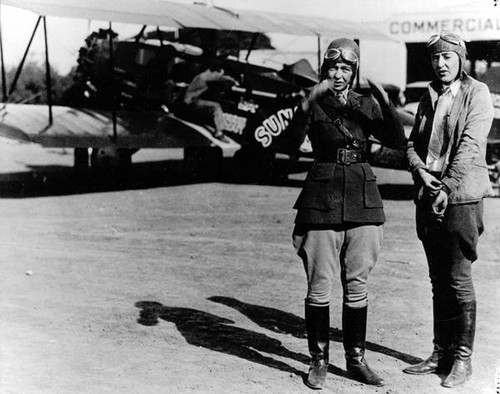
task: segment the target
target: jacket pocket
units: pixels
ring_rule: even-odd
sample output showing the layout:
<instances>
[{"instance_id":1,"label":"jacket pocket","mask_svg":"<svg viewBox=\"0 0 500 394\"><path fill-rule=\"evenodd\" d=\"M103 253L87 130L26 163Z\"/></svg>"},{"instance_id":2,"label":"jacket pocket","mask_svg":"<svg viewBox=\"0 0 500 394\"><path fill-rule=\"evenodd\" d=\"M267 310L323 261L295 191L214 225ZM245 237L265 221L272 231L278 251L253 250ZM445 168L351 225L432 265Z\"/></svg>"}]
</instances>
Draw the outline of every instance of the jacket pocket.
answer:
<instances>
[{"instance_id":1,"label":"jacket pocket","mask_svg":"<svg viewBox=\"0 0 500 394\"><path fill-rule=\"evenodd\" d=\"M309 171L305 181L325 181L332 180L334 176L335 169L335 165L331 163L314 163Z\"/></svg>"},{"instance_id":2,"label":"jacket pocket","mask_svg":"<svg viewBox=\"0 0 500 394\"><path fill-rule=\"evenodd\" d=\"M376 183L376 177L372 169L369 164L363 164L362 166L364 174L364 204L366 208L382 208L383 204L378 187Z\"/></svg>"},{"instance_id":3,"label":"jacket pocket","mask_svg":"<svg viewBox=\"0 0 500 394\"><path fill-rule=\"evenodd\" d=\"M304 186L294 206L295 209L306 208L322 210L326 211L336 208L340 203L339 199L334 197L335 193L335 165L331 163L314 163L309 172L304 183Z\"/></svg>"}]
</instances>

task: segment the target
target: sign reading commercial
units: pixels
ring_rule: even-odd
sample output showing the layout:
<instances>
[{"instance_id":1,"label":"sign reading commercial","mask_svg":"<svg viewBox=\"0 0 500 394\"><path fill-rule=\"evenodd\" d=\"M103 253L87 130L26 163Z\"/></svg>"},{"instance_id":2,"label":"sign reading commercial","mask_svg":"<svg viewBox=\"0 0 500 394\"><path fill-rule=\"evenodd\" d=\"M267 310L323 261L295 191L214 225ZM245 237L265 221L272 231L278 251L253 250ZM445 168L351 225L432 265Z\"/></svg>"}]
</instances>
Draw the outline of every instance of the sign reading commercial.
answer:
<instances>
[{"instance_id":1,"label":"sign reading commercial","mask_svg":"<svg viewBox=\"0 0 500 394\"><path fill-rule=\"evenodd\" d=\"M471 14L457 15L443 14L443 16L429 15L425 15L421 17L418 15L410 16L406 15L389 21L389 34L405 42L425 42L430 35L444 31L450 31L458 34L468 40L500 40L500 13L494 12L486 14Z\"/></svg>"}]
</instances>

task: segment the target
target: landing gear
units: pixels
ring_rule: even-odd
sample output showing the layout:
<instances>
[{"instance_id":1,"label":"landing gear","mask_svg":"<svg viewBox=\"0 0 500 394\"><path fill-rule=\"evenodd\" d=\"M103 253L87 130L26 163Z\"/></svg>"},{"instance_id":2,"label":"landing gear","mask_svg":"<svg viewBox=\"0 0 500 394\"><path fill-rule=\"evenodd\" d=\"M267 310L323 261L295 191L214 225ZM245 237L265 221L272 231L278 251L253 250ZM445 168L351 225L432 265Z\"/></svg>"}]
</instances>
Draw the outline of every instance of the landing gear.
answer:
<instances>
[{"instance_id":1,"label":"landing gear","mask_svg":"<svg viewBox=\"0 0 500 394\"><path fill-rule=\"evenodd\" d=\"M75 148L74 151L74 169L75 171L78 175L83 174L87 172L89 168L89 152L88 148Z\"/></svg>"},{"instance_id":2,"label":"landing gear","mask_svg":"<svg viewBox=\"0 0 500 394\"><path fill-rule=\"evenodd\" d=\"M210 146L206 147L188 147L184 148L184 168L186 176L191 179L198 180L203 180L217 178L221 173L223 165L223 153L221 147L215 147Z\"/></svg>"},{"instance_id":3,"label":"landing gear","mask_svg":"<svg viewBox=\"0 0 500 394\"><path fill-rule=\"evenodd\" d=\"M112 174L118 172L124 172L128 170L132 162L131 157L138 150L110 147L103 147L99 148L92 148L90 155L89 152L89 148L74 148L74 169L77 175L86 175L91 169L93 173L102 175L103 174Z\"/></svg>"},{"instance_id":4,"label":"landing gear","mask_svg":"<svg viewBox=\"0 0 500 394\"><path fill-rule=\"evenodd\" d=\"M274 180L278 178L279 172L276 167L275 153L270 150L257 147L245 146L235 153L234 158L236 177L246 182L264 182Z\"/></svg>"},{"instance_id":5,"label":"landing gear","mask_svg":"<svg viewBox=\"0 0 500 394\"><path fill-rule=\"evenodd\" d=\"M132 163L131 159L132 155L135 151L130 149L123 149L112 147L103 147L101 148L93 148L90 160L90 165L92 169L106 172L120 170L126 170Z\"/></svg>"}]
</instances>

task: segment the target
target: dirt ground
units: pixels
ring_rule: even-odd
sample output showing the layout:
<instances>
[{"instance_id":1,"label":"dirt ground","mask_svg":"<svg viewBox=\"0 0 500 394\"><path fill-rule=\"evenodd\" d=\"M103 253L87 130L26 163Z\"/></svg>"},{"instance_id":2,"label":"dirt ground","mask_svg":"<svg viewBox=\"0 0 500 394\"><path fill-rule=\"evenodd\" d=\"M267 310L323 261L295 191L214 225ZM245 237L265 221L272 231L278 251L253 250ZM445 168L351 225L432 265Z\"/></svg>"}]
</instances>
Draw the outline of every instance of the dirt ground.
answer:
<instances>
[{"instance_id":1,"label":"dirt ground","mask_svg":"<svg viewBox=\"0 0 500 394\"><path fill-rule=\"evenodd\" d=\"M291 208L299 190L301 173L277 184L259 185L237 182L231 176L208 182L192 182L183 178L176 151L139 151L129 178L119 182L76 183L71 173L72 153L0 140L0 393L39 393L311 393L302 381L309 365L303 318L303 299L306 291L303 269L290 244L294 213ZM411 180L406 172L376 169L387 213L384 248L377 266L371 274L367 360L388 382L383 388L367 387L347 377L341 341L341 288L337 289L331 307L331 363L325 393L435 394L440 393L498 393L500 376L500 315L498 286L500 274L500 198L485 200L486 231L480 242L480 259L472 266L478 300L478 318L472 378L465 386L452 390L441 387L440 375L412 376L401 373L403 368L426 357L431 351L431 297L424 254L414 232L413 204L408 198Z\"/></svg>"}]
</instances>

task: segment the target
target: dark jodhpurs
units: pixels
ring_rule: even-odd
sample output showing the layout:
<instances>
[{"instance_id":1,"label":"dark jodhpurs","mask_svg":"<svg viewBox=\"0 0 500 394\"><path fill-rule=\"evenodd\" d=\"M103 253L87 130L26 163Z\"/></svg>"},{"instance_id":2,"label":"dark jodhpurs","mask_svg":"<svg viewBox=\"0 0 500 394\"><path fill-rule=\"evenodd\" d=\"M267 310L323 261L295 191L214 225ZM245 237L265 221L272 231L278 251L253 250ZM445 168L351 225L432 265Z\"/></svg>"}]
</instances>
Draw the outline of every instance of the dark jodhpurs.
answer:
<instances>
[{"instance_id":1,"label":"dark jodhpurs","mask_svg":"<svg viewBox=\"0 0 500 394\"><path fill-rule=\"evenodd\" d=\"M449 206L441 223L431 219L422 207L417 206L416 219L418 236L422 242L428 260L429 274L432 286L433 296L451 304L450 306L470 301L475 301L475 294L472 279L471 265L477 258L477 247L478 239L484 229L482 217L483 211L483 201L480 202Z\"/></svg>"}]
</instances>

